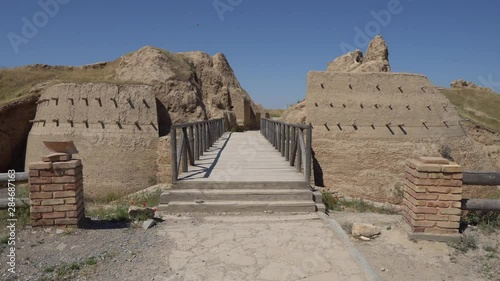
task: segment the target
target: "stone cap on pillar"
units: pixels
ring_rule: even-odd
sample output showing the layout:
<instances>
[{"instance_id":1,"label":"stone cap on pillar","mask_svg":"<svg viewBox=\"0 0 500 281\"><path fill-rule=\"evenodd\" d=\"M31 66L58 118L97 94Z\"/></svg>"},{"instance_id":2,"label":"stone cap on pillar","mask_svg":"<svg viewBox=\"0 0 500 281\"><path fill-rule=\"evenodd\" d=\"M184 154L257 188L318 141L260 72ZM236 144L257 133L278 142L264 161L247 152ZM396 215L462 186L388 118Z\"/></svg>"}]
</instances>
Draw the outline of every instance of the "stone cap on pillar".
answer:
<instances>
[{"instance_id":1,"label":"stone cap on pillar","mask_svg":"<svg viewBox=\"0 0 500 281\"><path fill-rule=\"evenodd\" d=\"M55 162L68 161L72 159L72 155L71 154L63 153L51 153L47 155L42 157L42 161L45 162Z\"/></svg>"},{"instance_id":2,"label":"stone cap on pillar","mask_svg":"<svg viewBox=\"0 0 500 281\"><path fill-rule=\"evenodd\" d=\"M53 162L70 161L72 158L72 154L78 153L73 141L65 141L61 142L57 141L43 141L44 145L46 146L50 153L42 158L42 162Z\"/></svg>"},{"instance_id":3,"label":"stone cap on pillar","mask_svg":"<svg viewBox=\"0 0 500 281\"><path fill-rule=\"evenodd\" d=\"M446 159L441 157L420 157L416 159L410 159L406 160L406 164L413 169L415 169L420 172L426 172L437 173L441 172L446 173L462 173L462 166L461 166L455 162Z\"/></svg>"}]
</instances>

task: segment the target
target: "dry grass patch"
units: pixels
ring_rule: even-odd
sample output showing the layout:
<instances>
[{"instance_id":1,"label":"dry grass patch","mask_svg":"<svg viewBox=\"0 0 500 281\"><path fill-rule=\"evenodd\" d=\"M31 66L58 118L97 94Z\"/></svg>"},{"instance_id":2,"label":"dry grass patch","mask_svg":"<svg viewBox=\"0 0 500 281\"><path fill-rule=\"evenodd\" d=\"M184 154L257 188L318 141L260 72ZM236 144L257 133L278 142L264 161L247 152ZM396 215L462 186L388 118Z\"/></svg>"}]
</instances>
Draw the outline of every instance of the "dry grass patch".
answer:
<instances>
[{"instance_id":1,"label":"dry grass patch","mask_svg":"<svg viewBox=\"0 0 500 281\"><path fill-rule=\"evenodd\" d=\"M479 124L484 127L497 132L500 132L500 94L497 94L479 89L443 89L442 93L449 99L452 104L456 106L459 114L464 118L470 119L474 122Z\"/></svg>"}]
</instances>

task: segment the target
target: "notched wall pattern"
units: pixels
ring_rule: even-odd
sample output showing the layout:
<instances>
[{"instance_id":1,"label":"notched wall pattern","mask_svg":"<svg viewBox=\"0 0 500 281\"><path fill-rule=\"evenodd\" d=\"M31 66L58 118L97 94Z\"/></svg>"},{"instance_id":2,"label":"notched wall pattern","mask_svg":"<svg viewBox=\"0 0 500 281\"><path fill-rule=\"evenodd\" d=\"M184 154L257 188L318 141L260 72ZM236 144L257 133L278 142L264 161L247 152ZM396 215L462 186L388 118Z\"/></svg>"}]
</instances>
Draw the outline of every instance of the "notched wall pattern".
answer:
<instances>
[{"instance_id":1,"label":"notched wall pattern","mask_svg":"<svg viewBox=\"0 0 500 281\"><path fill-rule=\"evenodd\" d=\"M155 179L156 169L151 163L156 163L158 140L158 121L155 94L151 86L141 85L84 84L67 83L52 86L44 90L38 102L37 111L28 140L26 163L34 161L47 153L42 141L48 140L57 141L73 140L79 152L79 156L86 168L86 173L84 177L87 195L91 197L114 193L127 193L145 188Z\"/></svg>"},{"instance_id":2,"label":"notched wall pattern","mask_svg":"<svg viewBox=\"0 0 500 281\"><path fill-rule=\"evenodd\" d=\"M425 138L456 137L465 136L464 131L459 122L460 118L451 104L432 85L425 76L413 74L399 73L348 73L310 72L308 75L306 104L307 120L314 127L315 136L331 138Z\"/></svg>"}]
</instances>

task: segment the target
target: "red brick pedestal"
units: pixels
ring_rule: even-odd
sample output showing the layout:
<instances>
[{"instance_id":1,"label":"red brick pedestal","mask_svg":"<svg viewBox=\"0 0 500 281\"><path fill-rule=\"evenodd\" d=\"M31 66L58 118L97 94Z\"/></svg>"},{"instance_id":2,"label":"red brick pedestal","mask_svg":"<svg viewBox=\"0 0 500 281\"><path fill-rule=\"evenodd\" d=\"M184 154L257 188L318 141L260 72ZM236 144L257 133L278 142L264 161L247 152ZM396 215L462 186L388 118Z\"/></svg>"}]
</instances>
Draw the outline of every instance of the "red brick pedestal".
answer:
<instances>
[{"instance_id":1,"label":"red brick pedestal","mask_svg":"<svg viewBox=\"0 0 500 281\"><path fill-rule=\"evenodd\" d=\"M443 158L433 157L419 157L421 158L407 160L405 169L406 179L406 183L404 191L403 208L403 213L408 226L409 235L410 239L432 240L439 241L448 241L457 239L461 212L462 186L462 166Z\"/></svg>"},{"instance_id":2,"label":"red brick pedestal","mask_svg":"<svg viewBox=\"0 0 500 281\"><path fill-rule=\"evenodd\" d=\"M70 155L69 157L56 157L57 159L48 157L44 157L44 161L29 163L30 200L31 226L48 226L77 227L83 222L84 216L83 181L81 160L72 160ZM71 159L66 161L61 159Z\"/></svg>"}]
</instances>

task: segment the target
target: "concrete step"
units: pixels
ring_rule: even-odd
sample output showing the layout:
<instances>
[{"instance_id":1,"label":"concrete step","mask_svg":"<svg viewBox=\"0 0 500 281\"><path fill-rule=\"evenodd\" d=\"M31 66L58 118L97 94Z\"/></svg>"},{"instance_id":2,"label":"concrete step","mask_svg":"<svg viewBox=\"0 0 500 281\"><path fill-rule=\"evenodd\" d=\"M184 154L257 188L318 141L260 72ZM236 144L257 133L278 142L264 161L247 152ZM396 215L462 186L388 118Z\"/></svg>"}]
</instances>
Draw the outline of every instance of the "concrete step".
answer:
<instances>
[{"instance_id":1,"label":"concrete step","mask_svg":"<svg viewBox=\"0 0 500 281\"><path fill-rule=\"evenodd\" d=\"M260 182L240 181L227 181L229 182L221 181L212 181L214 182L206 181L186 180L182 180L173 184L173 190L178 189L267 189L291 189L310 190L310 188L305 181L287 181L283 182L265 181Z\"/></svg>"},{"instance_id":2,"label":"concrete step","mask_svg":"<svg viewBox=\"0 0 500 281\"><path fill-rule=\"evenodd\" d=\"M316 204L311 200L304 200L300 201L205 201L201 203L182 201L171 202L167 204L160 204L158 210L162 212L173 213L191 213L195 212L206 213L237 212L262 212L266 211L279 212L316 212Z\"/></svg>"},{"instance_id":3,"label":"concrete step","mask_svg":"<svg viewBox=\"0 0 500 281\"><path fill-rule=\"evenodd\" d=\"M169 190L162 193L159 202L164 204L176 201L194 201L198 200L211 201L288 201L311 200L313 199L313 194L310 190L302 189L176 189L172 190Z\"/></svg>"},{"instance_id":4,"label":"concrete step","mask_svg":"<svg viewBox=\"0 0 500 281\"><path fill-rule=\"evenodd\" d=\"M314 191L313 194L313 198L314 202L319 203L323 203L322 196L321 192L319 191Z\"/></svg>"}]
</instances>

